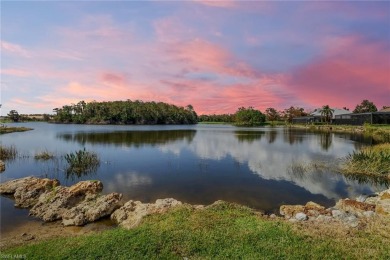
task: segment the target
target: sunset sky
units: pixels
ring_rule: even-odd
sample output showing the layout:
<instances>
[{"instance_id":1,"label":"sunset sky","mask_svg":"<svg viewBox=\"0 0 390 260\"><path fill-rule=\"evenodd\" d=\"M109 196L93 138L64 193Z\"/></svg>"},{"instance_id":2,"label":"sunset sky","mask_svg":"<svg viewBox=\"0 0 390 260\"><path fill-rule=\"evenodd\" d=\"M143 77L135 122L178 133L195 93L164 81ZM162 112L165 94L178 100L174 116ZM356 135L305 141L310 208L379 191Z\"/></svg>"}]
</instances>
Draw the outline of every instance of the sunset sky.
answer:
<instances>
[{"instance_id":1,"label":"sunset sky","mask_svg":"<svg viewBox=\"0 0 390 260\"><path fill-rule=\"evenodd\" d=\"M282 109L292 106L300 106L310 110L325 105L341 108L345 106L352 109L365 98L373 101L379 109L386 105L390 106L390 1L354 1L305 2L280 1L276 2L260 1L161 1L1 1L1 90L2 116L14 108L20 113L52 113L52 109L83 100L90 101L126 100L161 101L181 106L192 104L197 114L222 113L233 113L241 106L252 106L263 111L268 107Z\"/></svg>"}]
</instances>

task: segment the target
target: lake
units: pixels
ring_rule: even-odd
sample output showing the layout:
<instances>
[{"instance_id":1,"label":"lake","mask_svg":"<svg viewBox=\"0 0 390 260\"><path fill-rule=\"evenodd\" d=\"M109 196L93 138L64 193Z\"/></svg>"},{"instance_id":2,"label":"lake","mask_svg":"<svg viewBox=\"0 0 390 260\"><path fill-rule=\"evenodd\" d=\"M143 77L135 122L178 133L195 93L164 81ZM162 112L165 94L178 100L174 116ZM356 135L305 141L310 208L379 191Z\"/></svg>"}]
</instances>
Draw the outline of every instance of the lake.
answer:
<instances>
[{"instance_id":1,"label":"lake","mask_svg":"<svg viewBox=\"0 0 390 260\"><path fill-rule=\"evenodd\" d=\"M352 180L336 173L329 167L305 167L314 161L319 165L333 165L342 158L364 146L372 144L370 138L350 134L316 133L295 129L263 127L253 128L242 128L226 125L142 126L80 125L71 125L40 123L21 123L8 125L30 127L32 131L1 135L1 145L6 146L14 145L19 152L18 159L6 162L6 170L0 176L0 182L27 176L35 176L59 179L62 185L71 185L81 180L99 180L103 182L104 193L119 192L123 194L125 201L130 199L153 203L156 199L171 197L181 201L193 204L210 204L217 200L223 200L239 203L268 213L277 212L281 204L303 204L310 200L331 207L339 198L352 197L385 189L384 184L376 184L365 181ZM97 153L101 161L100 165L96 171L78 176L66 173L67 165L63 155L83 148ZM1 232L5 232L18 224L35 220L28 216L28 210L14 208L12 199L1 197ZM35 154L46 150L55 154L56 159L45 161L34 160Z\"/></svg>"}]
</instances>

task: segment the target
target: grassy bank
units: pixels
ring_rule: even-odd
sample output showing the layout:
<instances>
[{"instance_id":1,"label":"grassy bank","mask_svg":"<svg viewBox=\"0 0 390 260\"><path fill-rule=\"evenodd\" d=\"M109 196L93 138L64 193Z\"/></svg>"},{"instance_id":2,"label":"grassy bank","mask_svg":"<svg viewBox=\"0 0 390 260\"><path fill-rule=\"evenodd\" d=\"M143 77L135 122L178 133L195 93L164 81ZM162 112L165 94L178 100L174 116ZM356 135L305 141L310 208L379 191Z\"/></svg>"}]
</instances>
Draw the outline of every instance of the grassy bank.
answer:
<instances>
[{"instance_id":1,"label":"grassy bank","mask_svg":"<svg viewBox=\"0 0 390 260\"><path fill-rule=\"evenodd\" d=\"M390 125L366 125L362 126L344 125L330 125L322 124L324 125L310 124L291 124L287 126L290 128L305 129L316 132L316 131L325 132L346 133L363 134L368 136L372 136L373 139L378 143L383 143L390 142Z\"/></svg>"},{"instance_id":2,"label":"grassy bank","mask_svg":"<svg viewBox=\"0 0 390 260\"><path fill-rule=\"evenodd\" d=\"M15 132L22 132L32 130L34 129L23 127L14 127L0 126L0 134L3 134Z\"/></svg>"},{"instance_id":3,"label":"grassy bank","mask_svg":"<svg viewBox=\"0 0 390 260\"><path fill-rule=\"evenodd\" d=\"M368 147L366 147L359 151L354 152L347 157L346 160L342 166L342 172L346 174L357 175L364 175L376 177L381 177L385 178L390 179L390 143L386 143Z\"/></svg>"},{"instance_id":4,"label":"grassy bank","mask_svg":"<svg viewBox=\"0 0 390 260\"><path fill-rule=\"evenodd\" d=\"M355 232L350 233L348 240L337 227L334 232L340 232L341 236L335 236L328 227L328 235L323 232L315 236L306 228L292 228L292 224L279 220L270 220L260 216L248 208L228 203L221 203L197 212L186 206L177 208L165 214L159 214L148 216L140 226L132 230L124 230L119 228L92 235L57 239L2 251L2 255L24 255L29 259L62 259L66 258L79 259L181 259L185 258L194 259L286 259L339 259L364 258L385 259L390 256L390 237L375 233Z\"/></svg>"}]
</instances>

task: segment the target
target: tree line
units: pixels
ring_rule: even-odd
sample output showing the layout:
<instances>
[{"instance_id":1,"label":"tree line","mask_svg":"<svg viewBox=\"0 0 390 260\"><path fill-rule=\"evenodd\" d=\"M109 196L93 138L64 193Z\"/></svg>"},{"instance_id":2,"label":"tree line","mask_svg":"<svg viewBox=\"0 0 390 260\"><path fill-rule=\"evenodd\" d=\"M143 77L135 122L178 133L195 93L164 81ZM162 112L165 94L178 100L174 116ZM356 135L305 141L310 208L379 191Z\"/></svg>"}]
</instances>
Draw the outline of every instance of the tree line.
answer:
<instances>
[{"instance_id":1,"label":"tree line","mask_svg":"<svg viewBox=\"0 0 390 260\"><path fill-rule=\"evenodd\" d=\"M81 101L76 104L67 105L54 109L55 114L53 118L51 115L44 114L40 120L47 121L52 121L60 123L99 124L194 124L198 122L223 122L230 123L241 126L251 126L263 124L266 120L271 122L276 121L283 121L291 123L293 118L310 115L304 108L292 106L283 110L279 111L271 107L266 109L264 113L251 107L241 107L233 114L221 114L201 115L198 117L192 106L181 107L161 102L145 102L138 100L135 101L128 100L124 101L98 102L94 101L88 103ZM368 100L364 100L356 106L352 113L357 113L376 112L378 110L374 103ZM31 120L33 115L19 115L16 110L11 110L8 115L8 118L15 122ZM334 110L328 105L324 105L319 110L325 122L329 122L333 115ZM344 107L345 111L350 109Z\"/></svg>"},{"instance_id":2,"label":"tree line","mask_svg":"<svg viewBox=\"0 0 390 260\"><path fill-rule=\"evenodd\" d=\"M56 108L53 110L56 114L53 120L59 123L95 124L194 124L198 122L198 117L192 106L181 107L161 102L145 102L137 100L136 101L126 100L128 101L92 102L86 103L85 101L81 101L76 104L62 106L62 108Z\"/></svg>"}]
</instances>

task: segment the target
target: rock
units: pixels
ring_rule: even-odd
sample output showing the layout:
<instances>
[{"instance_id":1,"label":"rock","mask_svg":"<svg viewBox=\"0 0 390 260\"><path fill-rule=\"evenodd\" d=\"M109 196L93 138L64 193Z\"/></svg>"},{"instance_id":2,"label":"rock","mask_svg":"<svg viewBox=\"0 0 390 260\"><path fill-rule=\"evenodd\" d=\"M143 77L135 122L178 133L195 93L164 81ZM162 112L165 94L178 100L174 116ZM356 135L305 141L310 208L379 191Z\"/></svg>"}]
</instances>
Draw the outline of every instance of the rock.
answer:
<instances>
[{"instance_id":1,"label":"rock","mask_svg":"<svg viewBox=\"0 0 390 260\"><path fill-rule=\"evenodd\" d=\"M359 202L355 200L345 199L340 199L336 204L336 208L343 211L355 214L360 215L365 211L375 211L375 205L366 203L367 202Z\"/></svg>"},{"instance_id":2,"label":"rock","mask_svg":"<svg viewBox=\"0 0 390 260\"><path fill-rule=\"evenodd\" d=\"M269 217L269 218L274 219L277 217L275 214L271 214Z\"/></svg>"},{"instance_id":3,"label":"rock","mask_svg":"<svg viewBox=\"0 0 390 260\"><path fill-rule=\"evenodd\" d=\"M121 205L120 201L123 195L116 193L110 193L110 194L96 197L94 196L88 197L78 205L66 211L62 215L62 221L63 225L67 226L74 225L80 226L97 220L103 217L110 215L114 210L118 209Z\"/></svg>"},{"instance_id":4,"label":"rock","mask_svg":"<svg viewBox=\"0 0 390 260\"><path fill-rule=\"evenodd\" d=\"M14 180L1 184L0 185L0 194L13 194L15 199L15 206L25 208L30 207L36 204L41 194L51 190L60 185L59 181L45 178L28 177L20 179Z\"/></svg>"},{"instance_id":5,"label":"rock","mask_svg":"<svg viewBox=\"0 0 390 260\"><path fill-rule=\"evenodd\" d=\"M157 203L152 204L148 203L144 204L139 201L135 201L131 200L125 203L124 206L118 209L111 215L111 219L117 223L121 226L127 229L133 228L137 226L141 223L142 218L147 215L157 213L162 213L168 211L170 208L178 206L183 204L181 202L171 198L167 199L160 199L155 202Z\"/></svg>"},{"instance_id":6,"label":"rock","mask_svg":"<svg viewBox=\"0 0 390 260\"><path fill-rule=\"evenodd\" d=\"M280 208L280 214L286 218L290 218L294 217L297 213L302 212L304 212L304 206L300 205L282 205Z\"/></svg>"},{"instance_id":7,"label":"rock","mask_svg":"<svg viewBox=\"0 0 390 260\"><path fill-rule=\"evenodd\" d=\"M344 214L345 216L345 213L339 210L332 210L331 213L334 218L339 218L343 217Z\"/></svg>"},{"instance_id":8,"label":"rock","mask_svg":"<svg viewBox=\"0 0 390 260\"><path fill-rule=\"evenodd\" d=\"M307 218L307 215L301 212L300 212L296 214L295 217L296 220L301 221L307 220L308 216Z\"/></svg>"},{"instance_id":9,"label":"rock","mask_svg":"<svg viewBox=\"0 0 390 260\"><path fill-rule=\"evenodd\" d=\"M386 199L390 199L390 189L383 191L378 194L379 199L382 200Z\"/></svg>"},{"instance_id":10,"label":"rock","mask_svg":"<svg viewBox=\"0 0 390 260\"><path fill-rule=\"evenodd\" d=\"M375 216L375 212L371 211L367 211L363 212L363 215L367 218L371 218Z\"/></svg>"},{"instance_id":11,"label":"rock","mask_svg":"<svg viewBox=\"0 0 390 260\"><path fill-rule=\"evenodd\" d=\"M357 217L353 215L350 215L344 219L343 218L343 222L344 222L348 225L355 228L356 227L359 225L359 221Z\"/></svg>"},{"instance_id":12,"label":"rock","mask_svg":"<svg viewBox=\"0 0 390 260\"><path fill-rule=\"evenodd\" d=\"M32 234L23 233L21 236L23 241L29 241L35 239L35 236L31 235Z\"/></svg>"},{"instance_id":13,"label":"rock","mask_svg":"<svg viewBox=\"0 0 390 260\"><path fill-rule=\"evenodd\" d=\"M315 219L318 221L324 222L327 223L331 222L333 219L331 216L324 215L320 215Z\"/></svg>"},{"instance_id":14,"label":"rock","mask_svg":"<svg viewBox=\"0 0 390 260\"><path fill-rule=\"evenodd\" d=\"M37 203L33 207L30 211L30 215L40 218L46 222L61 219L63 214L68 210L75 206L87 198L92 200L97 197L97 193L103 189L103 184L99 181L82 181L78 183L68 188L69 187L57 186L53 191L47 192L41 195Z\"/></svg>"},{"instance_id":15,"label":"rock","mask_svg":"<svg viewBox=\"0 0 390 260\"><path fill-rule=\"evenodd\" d=\"M0 161L0 173L4 172L5 170L5 164L1 159Z\"/></svg>"},{"instance_id":16,"label":"rock","mask_svg":"<svg viewBox=\"0 0 390 260\"><path fill-rule=\"evenodd\" d=\"M366 195L359 195L356 199L356 201L361 202L365 202L365 200L369 197Z\"/></svg>"},{"instance_id":17,"label":"rock","mask_svg":"<svg viewBox=\"0 0 390 260\"><path fill-rule=\"evenodd\" d=\"M379 193L375 211L377 214L386 215L390 215L390 189L389 189Z\"/></svg>"},{"instance_id":18,"label":"rock","mask_svg":"<svg viewBox=\"0 0 390 260\"><path fill-rule=\"evenodd\" d=\"M322 206L314 202L310 201L311 202L307 202L305 206L305 209L308 210L314 210L321 211L325 210L325 207Z\"/></svg>"}]
</instances>

